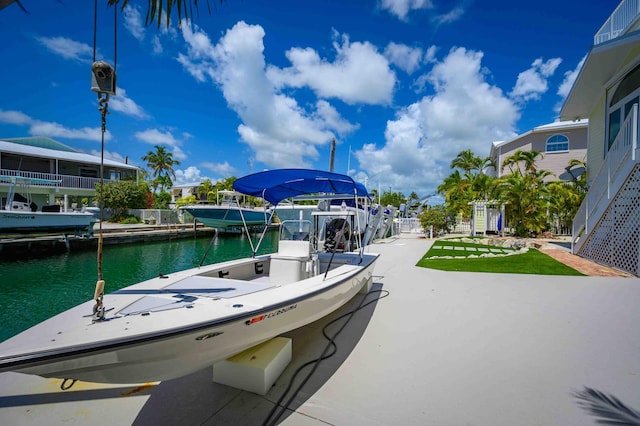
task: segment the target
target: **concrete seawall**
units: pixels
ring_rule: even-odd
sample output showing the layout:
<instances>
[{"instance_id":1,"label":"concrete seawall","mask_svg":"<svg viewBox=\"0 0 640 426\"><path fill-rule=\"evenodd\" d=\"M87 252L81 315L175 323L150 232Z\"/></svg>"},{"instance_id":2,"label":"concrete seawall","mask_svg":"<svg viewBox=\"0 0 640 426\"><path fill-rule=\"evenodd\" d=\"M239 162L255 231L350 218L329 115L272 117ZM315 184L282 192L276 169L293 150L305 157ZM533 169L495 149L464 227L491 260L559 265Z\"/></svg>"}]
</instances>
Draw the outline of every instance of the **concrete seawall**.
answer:
<instances>
[{"instance_id":1,"label":"concrete seawall","mask_svg":"<svg viewBox=\"0 0 640 426\"><path fill-rule=\"evenodd\" d=\"M18 259L27 257L40 256L62 253L69 251L96 250L98 243L99 230L97 224L94 228L94 235L89 237L67 236L59 234L10 236L0 237L0 259ZM105 223L102 230L103 238L103 245L108 245L151 242L149 241L169 241L177 239L204 237L209 238L216 233L215 229L201 226L195 227L191 224L183 225L122 225Z\"/></svg>"}]
</instances>

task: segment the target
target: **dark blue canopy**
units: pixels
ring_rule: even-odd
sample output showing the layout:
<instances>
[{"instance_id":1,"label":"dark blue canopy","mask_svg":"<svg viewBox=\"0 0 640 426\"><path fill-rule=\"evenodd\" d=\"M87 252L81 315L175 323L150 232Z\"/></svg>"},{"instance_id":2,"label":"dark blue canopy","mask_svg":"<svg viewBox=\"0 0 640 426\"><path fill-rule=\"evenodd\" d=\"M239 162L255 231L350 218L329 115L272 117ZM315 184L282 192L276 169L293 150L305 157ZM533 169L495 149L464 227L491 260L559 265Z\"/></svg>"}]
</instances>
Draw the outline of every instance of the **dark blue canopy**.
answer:
<instances>
[{"instance_id":1,"label":"dark blue canopy","mask_svg":"<svg viewBox=\"0 0 640 426\"><path fill-rule=\"evenodd\" d=\"M260 172L245 176L236 180L233 185L233 189L241 193L262 198L275 205L285 199L301 195L321 193L351 195L349 196L369 197L368 193L364 185L357 183L349 176L324 171L305 169L278 169Z\"/></svg>"}]
</instances>

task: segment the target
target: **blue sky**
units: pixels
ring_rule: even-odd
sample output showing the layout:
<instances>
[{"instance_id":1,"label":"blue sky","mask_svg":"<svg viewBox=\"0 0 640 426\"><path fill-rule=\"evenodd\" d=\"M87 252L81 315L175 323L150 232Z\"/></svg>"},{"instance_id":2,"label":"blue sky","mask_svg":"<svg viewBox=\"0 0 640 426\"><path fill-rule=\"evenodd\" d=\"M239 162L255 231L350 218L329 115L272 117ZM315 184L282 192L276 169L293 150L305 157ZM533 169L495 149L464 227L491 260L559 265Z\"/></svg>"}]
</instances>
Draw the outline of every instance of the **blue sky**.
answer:
<instances>
[{"instance_id":1,"label":"blue sky","mask_svg":"<svg viewBox=\"0 0 640 426\"><path fill-rule=\"evenodd\" d=\"M348 173L371 188L429 195L451 171L448 166L459 151L469 148L482 157L488 155L492 141L505 140L554 121L596 33L619 2L598 0L580 5L568 0L526 2L465 0L342 0L298 1L228 0L208 14L204 1L198 17L179 26L175 14L171 28L144 25L146 1L132 1L126 12L117 14L117 95L110 99L104 156L145 167L141 157L156 145L164 145L182 163L176 167L178 184L243 175L265 169L285 167L329 168L331 140L336 138L335 172ZM28 15L14 4L0 11L0 137L49 136L82 151L99 154L101 134L96 94L90 90L93 53L93 2L85 0L22 0ZM114 64L113 10L98 0L97 59Z\"/></svg>"}]
</instances>

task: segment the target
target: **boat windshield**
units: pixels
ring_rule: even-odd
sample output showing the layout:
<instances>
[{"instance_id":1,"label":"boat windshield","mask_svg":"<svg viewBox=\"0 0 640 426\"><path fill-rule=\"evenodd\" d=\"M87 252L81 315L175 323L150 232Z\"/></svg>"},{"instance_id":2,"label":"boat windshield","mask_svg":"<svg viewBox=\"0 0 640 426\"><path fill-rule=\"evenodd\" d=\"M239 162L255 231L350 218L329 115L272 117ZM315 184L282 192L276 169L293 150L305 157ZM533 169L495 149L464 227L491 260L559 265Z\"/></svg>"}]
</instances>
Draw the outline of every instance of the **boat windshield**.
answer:
<instances>
[{"instance_id":1,"label":"boat windshield","mask_svg":"<svg viewBox=\"0 0 640 426\"><path fill-rule=\"evenodd\" d=\"M309 241L311 234L311 221L307 220L286 220L281 223L280 227L279 240L298 241Z\"/></svg>"}]
</instances>

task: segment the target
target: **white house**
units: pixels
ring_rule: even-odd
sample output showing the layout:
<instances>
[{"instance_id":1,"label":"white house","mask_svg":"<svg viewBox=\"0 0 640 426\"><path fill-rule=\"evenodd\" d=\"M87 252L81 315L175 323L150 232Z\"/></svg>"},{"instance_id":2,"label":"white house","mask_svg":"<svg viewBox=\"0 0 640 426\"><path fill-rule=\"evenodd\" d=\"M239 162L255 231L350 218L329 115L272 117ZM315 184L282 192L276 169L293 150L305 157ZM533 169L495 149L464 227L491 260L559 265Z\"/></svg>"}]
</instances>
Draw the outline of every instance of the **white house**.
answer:
<instances>
[{"instance_id":1,"label":"white house","mask_svg":"<svg viewBox=\"0 0 640 426\"><path fill-rule=\"evenodd\" d=\"M101 157L87 154L47 137L0 138L0 176L8 177L15 176L59 181L59 184L43 186L36 185L29 188L32 199L40 208L44 205L52 205L56 203L63 203L71 197L79 197L91 199L95 194L95 184L100 181L100 171ZM104 158L103 167L103 177L105 181L110 181L126 179L138 180L138 167ZM4 204L10 185L6 180L0 180L0 209Z\"/></svg>"},{"instance_id":2,"label":"white house","mask_svg":"<svg viewBox=\"0 0 640 426\"><path fill-rule=\"evenodd\" d=\"M638 146L640 83L640 3L636 0L623 0L594 37L594 42L560 113L561 120L589 119L586 174L589 191L574 220L572 242L572 252L589 259L640 276L640 153Z\"/></svg>"}]
</instances>

